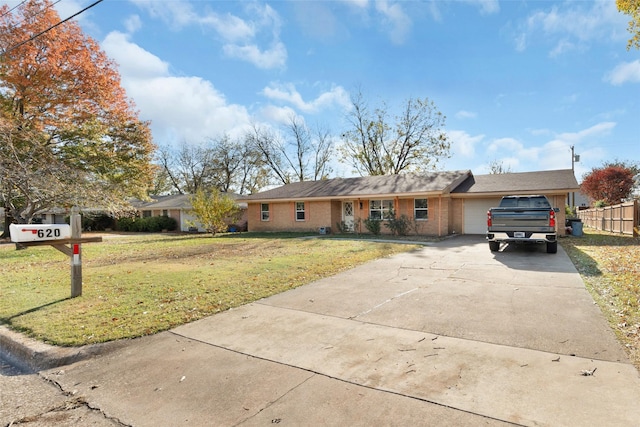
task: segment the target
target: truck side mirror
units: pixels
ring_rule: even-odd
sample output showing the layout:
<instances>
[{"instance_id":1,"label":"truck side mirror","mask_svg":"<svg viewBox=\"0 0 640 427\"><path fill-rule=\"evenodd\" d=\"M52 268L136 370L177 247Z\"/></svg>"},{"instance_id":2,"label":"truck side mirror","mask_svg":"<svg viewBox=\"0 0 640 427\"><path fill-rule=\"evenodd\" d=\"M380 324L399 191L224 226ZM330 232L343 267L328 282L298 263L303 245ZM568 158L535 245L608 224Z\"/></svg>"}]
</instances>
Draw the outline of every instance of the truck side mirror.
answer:
<instances>
[{"instance_id":1,"label":"truck side mirror","mask_svg":"<svg viewBox=\"0 0 640 427\"><path fill-rule=\"evenodd\" d=\"M554 208L553 209L555 213L557 213L561 210L560 209L556 207Z\"/></svg>"}]
</instances>

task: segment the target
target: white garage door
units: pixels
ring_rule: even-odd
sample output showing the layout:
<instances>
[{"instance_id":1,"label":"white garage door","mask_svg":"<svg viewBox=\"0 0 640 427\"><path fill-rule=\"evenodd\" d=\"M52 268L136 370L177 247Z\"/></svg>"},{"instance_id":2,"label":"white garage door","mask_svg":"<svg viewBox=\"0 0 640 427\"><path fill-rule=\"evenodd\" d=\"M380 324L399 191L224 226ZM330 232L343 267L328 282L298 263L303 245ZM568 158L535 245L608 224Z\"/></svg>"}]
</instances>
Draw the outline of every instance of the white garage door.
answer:
<instances>
[{"instance_id":1,"label":"white garage door","mask_svg":"<svg viewBox=\"0 0 640 427\"><path fill-rule=\"evenodd\" d=\"M486 199L464 199L464 234L485 234L487 229L486 223L487 211L492 207L498 206L501 199L501 197L496 198Z\"/></svg>"}]
</instances>

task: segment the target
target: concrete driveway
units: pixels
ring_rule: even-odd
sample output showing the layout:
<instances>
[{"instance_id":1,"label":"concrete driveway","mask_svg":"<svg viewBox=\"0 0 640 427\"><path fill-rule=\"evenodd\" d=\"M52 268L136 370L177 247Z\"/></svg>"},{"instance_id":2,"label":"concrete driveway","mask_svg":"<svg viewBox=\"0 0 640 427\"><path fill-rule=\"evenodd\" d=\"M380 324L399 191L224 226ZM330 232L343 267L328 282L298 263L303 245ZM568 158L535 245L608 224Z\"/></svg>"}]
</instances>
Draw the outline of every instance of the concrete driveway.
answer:
<instances>
[{"instance_id":1,"label":"concrete driveway","mask_svg":"<svg viewBox=\"0 0 640 427\"><path fill-rule=\"evenodd\" d=\"M494 254L480 236L460 236L412 252L378 260L326 279L161 334L136 340L114 351L61 368L44 371L42 375L102 411L108 419L135 426L180 425L420 425L637 426L640 419L640 376L628 359L562 248L555 254L546 254L543 248L508 247Z\"/></svg>"}]
</instances>

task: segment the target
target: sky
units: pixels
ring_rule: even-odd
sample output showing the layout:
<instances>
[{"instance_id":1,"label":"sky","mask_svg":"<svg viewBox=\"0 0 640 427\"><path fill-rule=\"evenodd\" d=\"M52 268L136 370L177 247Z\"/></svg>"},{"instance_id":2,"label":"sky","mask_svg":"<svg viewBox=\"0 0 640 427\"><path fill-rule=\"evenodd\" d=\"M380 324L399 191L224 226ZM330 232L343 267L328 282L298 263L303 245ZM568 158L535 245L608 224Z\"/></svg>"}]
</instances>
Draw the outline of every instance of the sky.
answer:
<instances>
[{"instance_id":1,"label":"sky","mask_svg":"<svg viewBox=\"0 0 640 427\"><path fill-rule=\"evenodd\" d=\"M126 93L134 101L142 120L150 120L154 141L157 145L201 144L224 135L240 138L254 122L281 129L294 113L311 127L322 126L337 136L346 130L351 95L361 91L371 106L386 104L390 113L397 114L409 98L429 98L446 117L445 129L451 141L451 157L438 164L441 170L470 170L475 174L486 174L494 161L515 172L572 168L571 146L581 158L575 163L576 179L607 161L621 160L640 163L640 49L627 50L627 16L618 12L614 1L548 1L448 0L422 1L361 0L305 1L105 0L75 18L86 34L94 38L118 66ZM94 0L60 0L55 6L63 19L91 4ZM334 176L355 176L347 165L336 165Z\"/></svg>"}]
</instances>

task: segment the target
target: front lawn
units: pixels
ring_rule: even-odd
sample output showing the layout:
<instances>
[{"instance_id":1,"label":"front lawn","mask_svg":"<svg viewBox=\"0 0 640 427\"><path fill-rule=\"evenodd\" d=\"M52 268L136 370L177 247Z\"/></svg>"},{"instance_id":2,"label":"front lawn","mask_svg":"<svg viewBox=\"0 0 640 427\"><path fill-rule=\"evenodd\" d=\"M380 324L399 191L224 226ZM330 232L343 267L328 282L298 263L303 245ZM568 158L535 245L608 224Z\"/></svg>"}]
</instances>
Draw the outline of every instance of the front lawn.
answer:
<instances>
[{"instance_id":1,"label":"front lawn","mask_svg":"<svg viewBox=\"0 0 640 427\"><path fill-rule=\"evenodd\" d=\"M585 229L583 237L572 237L559 240L580 273L587 288L615 331L619 339L627 350L634 365L640 369L640 239L629 236L596 231L591 229Z\"/></svg>"},{"instance_id":2,"label":"front lawn","mask_svg":"<svg viewBox=\"0 0 640 427\"><path fill-rule=\"evenodd\" d=\"M74 346L152 334L320 279L374 259L414 249L414 245L320 238L302 238L295 234L243 234L212 237L208 235L105 235L103 243L83 244L83 296L70 299L70 267L68 258L50 246L31 247L17 252L12 244L0 245L0 263L2 270L0 284L0 322L39 340L57 345Z\"/></svg>"}]
</instances>

